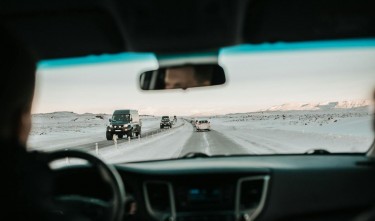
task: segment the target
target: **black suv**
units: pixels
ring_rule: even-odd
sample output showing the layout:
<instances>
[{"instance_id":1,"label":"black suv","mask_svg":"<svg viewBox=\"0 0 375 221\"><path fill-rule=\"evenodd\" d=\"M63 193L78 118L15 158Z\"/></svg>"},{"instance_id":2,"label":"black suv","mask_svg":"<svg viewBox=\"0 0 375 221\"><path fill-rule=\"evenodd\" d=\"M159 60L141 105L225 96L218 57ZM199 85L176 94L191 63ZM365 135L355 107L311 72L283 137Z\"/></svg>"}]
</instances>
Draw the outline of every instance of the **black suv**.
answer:
<instances>
[{"instance_id":1,"label":"black suv","mask_svg":"<svg viewBox=\"0 0 375 221\"><path fill-rule=\"evenodd\" d=\"M141 135L141 123L139 115L137 110L115 110L111 119L109 119L110 124L107 128L106 133L106 139L108 140L112 140L114 134L118 135L119 138L123 138L124 134L125 135L130 138L136 136Z\"/></svg>"},{"instance_id":2,"label":"black suv","mask_svg":"<svg viewBox=\"0 0 375 221\"><path fill-rule=\"evenodd\" d=\"M172 127L172 122L170 120L169 116L162 116L162 118L160 124L160 129L167 127L170 128Z\"/></svg>"}]
</instances>

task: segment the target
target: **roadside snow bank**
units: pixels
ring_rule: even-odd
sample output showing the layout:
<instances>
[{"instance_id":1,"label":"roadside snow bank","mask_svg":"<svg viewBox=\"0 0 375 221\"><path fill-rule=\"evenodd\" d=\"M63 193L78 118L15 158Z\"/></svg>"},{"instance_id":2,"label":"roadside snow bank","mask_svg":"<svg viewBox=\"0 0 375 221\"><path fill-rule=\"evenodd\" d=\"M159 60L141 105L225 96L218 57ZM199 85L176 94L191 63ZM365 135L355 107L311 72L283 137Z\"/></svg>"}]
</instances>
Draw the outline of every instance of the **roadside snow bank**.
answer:
<instances>
[{"instance_id":1,"label":"roadside snow bank","mask_svg":"<svg viewBox=\"0 0 375 221\"><path fill-rule=\"evenodd\" d=\"M374 133L372 129L372 114L369 108L352 108L348 109L342 109L311 111L272 111L252 113L224 115L212 118L212 128L223 133L234 141L241 145L259 153L300 153L305 152L310 149L324 148L332 152L365 152L370 146L374 139Z\"/></svg>"},{"instance_id":2,"label":"roadside snow bank","mask_svg":"<svg viewBox=\"0 0 375 221\"><path fill-rule=\"evenodd\" d=\"M78 114L71 112L53 112L55 113L37 114L32 115L32 128L28 142L28 148L33 149L42 150L57 149L61 147L82 145L83 144L105 140L105 131L110 119L111 115L105 114L91 114L93 113ZM142 123L142 128L143 132L157 128L159 122L159 118L149 116L141 117Z\"/></svg>"}]
</instances>

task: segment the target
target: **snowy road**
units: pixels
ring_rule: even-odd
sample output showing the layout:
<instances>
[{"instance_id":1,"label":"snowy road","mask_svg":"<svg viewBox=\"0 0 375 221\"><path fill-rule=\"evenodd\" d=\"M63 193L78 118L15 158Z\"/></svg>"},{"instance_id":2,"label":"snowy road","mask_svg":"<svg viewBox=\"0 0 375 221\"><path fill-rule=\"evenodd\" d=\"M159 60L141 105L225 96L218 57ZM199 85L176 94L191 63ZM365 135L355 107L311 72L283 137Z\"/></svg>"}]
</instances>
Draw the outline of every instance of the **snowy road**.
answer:
<instances>
[{"instance_id":1,"label":"snowy road","mask_svg":"<svg viewBox=\"0 0 375 221\"><path fill-rule=\"evenodd\" d=\"M119 145L117 149L110 147L101 150L101 158L106 160L107 162L116 163L144 160L150 160L172 158L179 158L191 152L199 152L211 155L240 154L252 154L251 150L244 148L219 132L214 130L201 132L196 132L191 124L186 121L184 124L177 128L171 130L167 130L153 137L143 138L140 142L136 141L129 144L125 143Z\"/></svg>"},{"instance_id":2,"label":"snowy road","mask_svg":"<svg viewBox=\"0 0 375 221\"><path fill-rule=\"evenodd\" d=\"M276 154L303 153L312 149L326 149L331 152L365 152L370 146L374 139L374 134L372 130L372 115L362 110L349 111L341 110L334 112L321 112L317 111L307 112L277 112L242 114L215 116L208 118L211 122L211 131L195 132L194 127L187 121L179 119L177 124L171 129L159 130L160 117L150 117L144 119L142 139L119 139L116 146L113 141L105 140L103 129L107 120L90 115L79 115L76 121L77 116L70 113L63 113L65 121L61 120L62 114L42 116L43 120L31 139L31 146L40 146L36 150L50 151L62 149L76 149L90 152L111 163L164 159L181 157L191 152L199 152L211 155L256 154ZM47 132L51 128L56 128L51 132ZM72 122L79 122L72 126ZM96 142L98 146L98 152L96 148Z\"/></svg>"},{"instance_id":3,"label":"snowy road","mask_svg":"<svg viewBox=\"0 0 375 221\"><path fill-rule=\"evenodd\" d=\"M101 148L107 147L114 146L114 141L110 140L110 141L103 139L103 140L92 142L87 143L74 146L70 146L69 149L73 149L77 150L88 151L92 150L96 145ZM163 132L165 132L169 130L174 130L184 125L180 122L170 129L159 129L159 123L157 122L158 123L152 126L154 127L150 127L150 125L142 132L141 139L144 139L151 136L157 135ZM134 137L129 140L128 138L118 139L117 142L118 145L123 144L129 143L129 141L134 142L134 140L140 139L138 137Z\"/></svg>"},{"instance_id":4,"label":"snowy road","mask_svg":"<svg viewBox=\"0 0 375 221\"><path fill-rule=\"evenodd\" d=\"M210 130L212 131L193 132L188 140L183 147L183 149L180 154L180 157L190 152L200 152L204 153L208 155L237 154L250 154L252 150L247 150L242 147L231 139L223 135L224 134L214 130ZM191 125L191 131L193 131L193 127Z\"/></svg>"},{"instance_id":5,"label":"snowy road","mask_svg":"<svg viewBox=\"0 0 375 221\"><path fill-rule=\"evenodd\" d=\"M284 129L265 127L250 124L246 126L236 123L226 123L226 119L212 119L212 131L196 132L191 124L187 122L181 127L175 130L171 130L160 136L156 136L150 140L137 144L133 147L124 145L120 151L122 154L108 150L109 155L103 154L102 158L109 162L119 163L124 162L174 158L181 157L191 152L200 152L209 155L261 154L272 154L303 153L310 149L316 149L323 148L333 152L361 152L366 151L369 147L373 139L372 134L358 136L354 134L345 134L337 130L330 133L318 133L315 131L296 131L292 128ZM369 119L363 122L359 122L362 127L368 126Z\"/></svg>"}]
</instances>

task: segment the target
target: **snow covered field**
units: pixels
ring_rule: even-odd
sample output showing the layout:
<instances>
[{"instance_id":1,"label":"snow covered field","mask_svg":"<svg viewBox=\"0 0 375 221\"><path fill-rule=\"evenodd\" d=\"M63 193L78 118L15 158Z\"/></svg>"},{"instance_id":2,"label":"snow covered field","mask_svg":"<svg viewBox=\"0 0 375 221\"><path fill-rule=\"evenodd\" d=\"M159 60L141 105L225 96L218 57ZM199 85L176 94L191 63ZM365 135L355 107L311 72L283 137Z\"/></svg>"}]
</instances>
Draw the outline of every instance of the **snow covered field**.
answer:
<instances>
[{"instance_id":1,"label":"snow covered field","mask_svg":"<svg viewBox=\"0 0 375 221\"><path fill-rule=\"evenodd\" d=\"M313 110L269 110L261 112L234 114L207 117L211 122L212 132L196 132L191 124L180 119L175 127L152 136L147 136L139 140L135 139L119 143L116 148L113 142L105 140L105 129L110 115L83 114L81 115L69 112L62 112L46 114L38 114L33 116L33 127L29 142L29 148L48 151L85 145L85 150L97 155L94 142L109 142L104 146L99 147L98 156L109 162L123 162L180 157L190 152L203 152L210 155L223 154L271 154L304 153L311 149L325 149L331 152L364 152L369 148L374 139L374 133L372 129L372 112L369 106L349 108L333 108ZM159 127L160 117L142 117L143 132L154 130Z\"/></svg>"},{"instance_id":2,"label":"snow covered field","mask_svg":"<svg viewBox=\"0 0 375 221\"><path fill-rule=\"evenodd\" d=\"M80 145L88 143L101 141L105 139L105 135L106 127L109 123L109 119L112 115L100 114L93 114L89 113L85 114L78 114L71 112L54 112L56 113L38 114L32 115L32 128L28 143L28 148L36 150L51 150ZM153 117L141 117L142 123L142 131L145 132L155 128L159 125L159 118Z\"/></svg>"},{"instance_id":3,"label":"snow covered field","mask_svg":"<svg viewBox=\"0 0 375 221\"><path fill-rule=\"evenodd\" d=\"M305 152L310 149L325 149L332 152L364 152L369 148L374 139L374 133L372 129L372 114L368 107L360 108L320 110L312 111L272 111L244 114L236 114L223 116L219 116L212 118L212 127L229 137L242 146L246 146L252 149L254 153L298 153Z\"/></svg>"}]
</instances>

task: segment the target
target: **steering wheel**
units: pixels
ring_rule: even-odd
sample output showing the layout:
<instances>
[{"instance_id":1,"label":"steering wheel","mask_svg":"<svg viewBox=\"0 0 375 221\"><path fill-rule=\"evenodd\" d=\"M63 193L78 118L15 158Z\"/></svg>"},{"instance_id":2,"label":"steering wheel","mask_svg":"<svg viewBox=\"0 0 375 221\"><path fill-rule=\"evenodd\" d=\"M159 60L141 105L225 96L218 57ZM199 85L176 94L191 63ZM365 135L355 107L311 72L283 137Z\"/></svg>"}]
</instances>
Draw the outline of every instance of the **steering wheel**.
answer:
<instances>
[{"instance_id":1,"label":"steering wheel","mask_svg":"<svg viewBox=\"0 0 375 221\"><path fill-rule=\"evenodd\" d=\"M81 151L73 150L62 150L47 154L47 159L49 163L59 159L63 159L67 157L72 158L82 159L88 162L95 168L97 168L101 176L106 183L109 184L112 194L111 200L105 203L104 207L108 208L109 218L106 220L115 221L121 221L123 217L124 213L125 201L126 198L125 193L125 189L121 178L119 174L116 169L112 166L105 163L100 159L90 154Z\"/></svg>"}]
</instances>

